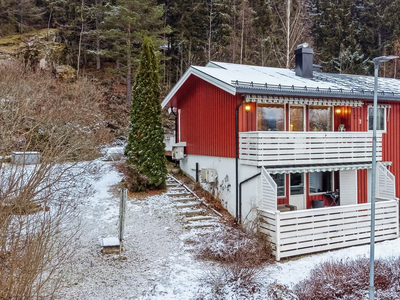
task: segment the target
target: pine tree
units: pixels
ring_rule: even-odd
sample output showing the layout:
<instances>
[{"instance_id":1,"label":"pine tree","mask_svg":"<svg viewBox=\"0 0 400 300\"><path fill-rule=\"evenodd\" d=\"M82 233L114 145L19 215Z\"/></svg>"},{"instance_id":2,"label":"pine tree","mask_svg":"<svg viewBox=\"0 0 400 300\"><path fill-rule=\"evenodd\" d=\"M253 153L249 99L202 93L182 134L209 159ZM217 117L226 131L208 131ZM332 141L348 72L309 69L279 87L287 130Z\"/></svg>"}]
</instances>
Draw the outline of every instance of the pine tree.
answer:
<instances>
[{"instance_id":1,"label":"pine tree","mask_svg":"<svg viewBox=\"0 0 400 300\"><path fill-rule=\"evenodd\" d=\"M167 174L165 152L165 145L163 141L164 135L163 127L161 121L161 110L160 99L161 93L159 81L158 63L154 51L154 46L150 38L145 37L143 43L139 67L137 72L133 89L134 94L132 99L130 125L130 130L127 145L125 149L125 154L127 158L127 163L131 166L133 171L145 176L145 182L140 183L145 187L160 189L164 188ZM141 177L137 173L132 176ZM140 185L135 189L140 189Z\"/></svg>"}]
</instances>

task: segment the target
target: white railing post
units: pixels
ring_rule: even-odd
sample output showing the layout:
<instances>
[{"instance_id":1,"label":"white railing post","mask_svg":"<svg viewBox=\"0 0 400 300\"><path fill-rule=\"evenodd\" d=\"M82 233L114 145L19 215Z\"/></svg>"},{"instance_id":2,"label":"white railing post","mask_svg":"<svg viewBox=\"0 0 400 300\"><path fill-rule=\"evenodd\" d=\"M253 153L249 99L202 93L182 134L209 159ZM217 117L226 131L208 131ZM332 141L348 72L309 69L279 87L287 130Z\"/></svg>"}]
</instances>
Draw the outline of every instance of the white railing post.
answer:
<instances>
[{"instance_id":1,"label":"white railing post","mask_svg":"<svg viewBox=\"0 0 400 300\"><path fill-rule=\"evenodd\" d=\"M276 211L275 216L275 226L276 232L275 230L276 238L276 260L279 261L280 261L280 211Z\"/></svg>"},{"instance_id":2,"label":"white railing post","mask_svg":"<svg viewBox=\"0 0 400 300\"><path fill-rule=\"evenodd\" d=\"M396 230L398 236L399 232L399 200L397 197L396 201L397 205L396 206L396 225L397 229Z\"/></svg>"}]
</instances>

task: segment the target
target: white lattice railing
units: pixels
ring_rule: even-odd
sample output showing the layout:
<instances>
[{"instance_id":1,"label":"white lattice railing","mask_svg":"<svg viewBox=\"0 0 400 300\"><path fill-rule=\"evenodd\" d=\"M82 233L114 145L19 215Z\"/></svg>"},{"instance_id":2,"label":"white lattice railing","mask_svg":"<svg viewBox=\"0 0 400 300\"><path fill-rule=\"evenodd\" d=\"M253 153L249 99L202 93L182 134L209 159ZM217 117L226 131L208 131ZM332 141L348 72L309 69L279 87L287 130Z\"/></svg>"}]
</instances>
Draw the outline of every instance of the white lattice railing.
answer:
<instances>
[{"instance_id":1,"label":"white lattice railing","mask_svg":"<svg viewBox=\"0 0 400 300\"><path fill-rule=\"evenodd\" d=\"M380 199L391 200L396 198L395 187L395 176L381 163L377 163L377 170L376 191L376 198Z\"/></svg>"},{"instance_id":2,"label":"white lattice railing","mask_svg":"<svg viewBox=\"0 0 400 300\"><path fill-rule=\"evenodd\" d=\"M370 243L371 203L362 204L343 206L330 207L296 211L281 212L277 211L274 213L269 211L259 210L260 219L259 226L259 231L264 234L268 235L278 262L282 257L287 257L365 244ZM389 200L387 201L376 202L375 218L376 222L375 233L375 241L380 241L397 238L399 229L399 211L398 200Z\"/></svg>"},{"instance_id":3,"label":"white lattice railing","mask_svg":"<svg viewBox=\"0 0 400 300\"><path fill-rule=\"evenodd\" d=\"M273 179L271 177L264 167L262 167L261 172L261 202L259 203L259 207L263 210L267 211L274 212L277 210L277 185Z\"/></svg>"},{"instance_id":4,"label":"white lattice railing","mask_svg":"<svg viewBox=\"0 0 400 300\"><path fill-rule=\"evenodd\" d=\"M257 131L255 132L242 132L239 136L239 157L242 164L262 166L305 165L370 162L372 159L372 132L282 132ZM382 134L377 132L377 161L382 161Z\"/></svg>"}]
</instances>

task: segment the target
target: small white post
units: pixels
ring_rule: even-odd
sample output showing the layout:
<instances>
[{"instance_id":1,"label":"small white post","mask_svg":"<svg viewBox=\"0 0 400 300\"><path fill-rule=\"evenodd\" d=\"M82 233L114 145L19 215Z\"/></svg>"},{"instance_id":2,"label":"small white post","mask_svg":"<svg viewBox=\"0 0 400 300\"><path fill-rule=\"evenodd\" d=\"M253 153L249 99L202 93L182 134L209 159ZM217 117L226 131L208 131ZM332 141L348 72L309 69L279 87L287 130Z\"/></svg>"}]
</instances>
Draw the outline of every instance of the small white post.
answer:
<instances>
[{"instance_id":1,"label":"small white post","mask_svg":"<svg viewBox=\"0 0 400 300\"><path fill-rule=\"evenodd\" d=\"M126 205L127 193L127 189L121 189L121 199L120 203L119 220L119 239L121 244L122 242L122 241L124 237L124 227L125 217Z\"/></svg>"},{"instance_id":2,"label":"small white post","mask_svg":"<svg viewBox=\"0 0 400 300\"><path fill-rule=\"evenodd\" d=\"M275 234L276 232L276 260L279 261L280 261L280 211L276 211L275 215L275 219L276 223L275 222L276 229Z\"/></svg>"},{"instance_id":3,"label":"small white post","mask_svg":"<svg viewBox=\"0 0 400 300\"><path fill-rule=\"evenodd\" d=\"M396 234L398 237L399 233L399 200L400 199L396 198Z\"/></svg>"}]
</instances>

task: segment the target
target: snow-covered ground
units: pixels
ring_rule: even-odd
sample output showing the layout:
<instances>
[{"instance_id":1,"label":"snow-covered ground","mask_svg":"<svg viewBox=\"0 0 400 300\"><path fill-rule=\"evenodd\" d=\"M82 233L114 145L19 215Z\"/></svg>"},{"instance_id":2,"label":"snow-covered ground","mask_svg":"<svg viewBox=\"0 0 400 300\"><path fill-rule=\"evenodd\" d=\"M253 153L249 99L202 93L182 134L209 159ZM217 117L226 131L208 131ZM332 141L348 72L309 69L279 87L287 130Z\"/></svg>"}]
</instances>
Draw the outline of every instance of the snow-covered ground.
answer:
<instances>
[{"instance_id":1,"label":"snow-covered ground","mask_svg":"<svg viewBox=\"0 0 400 300\"><path fill-rule=\"evenodd\" d=\"M197 299L209 291L202 280L207 272L217 269L219 264L196 259L186 247L184 240L190 233L183 226L174 206L165 194L154 195L139 199L129 198L127 204L124 249L121 255L112 254L106 255L101 254L100 238L118 236L119 195L116 186L121 181L121 176L113 167L111 162L98 162L104 165L100 179L92 182L95 194L80 205L83 229L76 246L76 254L74 262L67 266L66 271L63 277L60 299ZM261 273L262 282L266 285L275 280L290 287L307 277L312 268L323 261L355 258L369 255L369 246L365 245L307 256L298 259L266 266ZM400 256L400 239L376 244L376 257L385 257ZM260 293L261 299L267 299L264 293Z\"/></svg>"}]
</instances>

